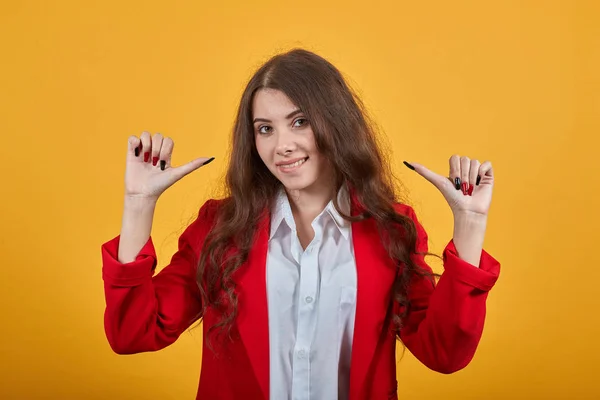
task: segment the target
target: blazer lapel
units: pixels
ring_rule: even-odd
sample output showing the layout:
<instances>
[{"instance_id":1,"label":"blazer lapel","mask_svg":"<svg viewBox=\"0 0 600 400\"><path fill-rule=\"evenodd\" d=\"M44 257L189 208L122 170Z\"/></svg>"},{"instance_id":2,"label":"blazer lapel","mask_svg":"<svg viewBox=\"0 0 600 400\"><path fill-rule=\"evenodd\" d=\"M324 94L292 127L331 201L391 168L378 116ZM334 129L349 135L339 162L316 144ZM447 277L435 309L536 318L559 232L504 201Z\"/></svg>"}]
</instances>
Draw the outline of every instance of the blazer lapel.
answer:
<instances>
[{"instance_id":1,"label":"blazer lapel","mask_svg":"<svg viewBox=\"0 0 600 400\"><path fill-rule=\"evenodd\" d=\"M246 264L241 266L236 279L238 296L238 306L237 325L257 380L262 390L265 400L269 400L269 343L266 277L266 266L270 220L270 212L265 212L260 219L253 246L249 254Z\"/></svg>"},{"instance_id":2,"label":"blazer lapel","mask_svg":"<svg viewBox=\"0 0 600 400\"><path fill-rule=\"evenodd\" d=\"M375 350L383 328L389 303L392 284L395 276L395 268L379 238L374 220L368 219L364 221L352 223L352 232L357 275L357 299L353 341L350 374L350 387L349 391L351 400L362 399L362 392ZM363 210L353 193L353 208L352 215L358 215Z\"/></svg>"}]
</instances>

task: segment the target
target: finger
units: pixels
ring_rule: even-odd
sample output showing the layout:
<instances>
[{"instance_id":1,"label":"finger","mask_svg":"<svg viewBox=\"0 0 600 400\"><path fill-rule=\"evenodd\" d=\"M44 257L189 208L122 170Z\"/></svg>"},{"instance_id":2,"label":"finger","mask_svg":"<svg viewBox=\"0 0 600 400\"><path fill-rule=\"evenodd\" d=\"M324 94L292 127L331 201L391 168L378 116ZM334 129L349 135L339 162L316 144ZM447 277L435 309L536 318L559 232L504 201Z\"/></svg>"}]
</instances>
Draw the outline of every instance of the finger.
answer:
<instances>
[{"instance_id":1,"label":"finger","mask_svg":"<svg viewBox=\"0 0 600 400\"><path fill-rule=\"evenodd\" d=\"M491 180L488 178L492 178L494 177L492 163L489 161L484 161L486 162L482 163L479 169L479 174L481 177L481 181L487 181ZM493 182L493 178L491 181ZM490 182L485 182L488 183Z\"/></svg>"},{"instance_id":2,"label":"finger","mask_svg":"<svg viewBox=\"0 0 600 400\"><path fill-rule=\"evenodd\" d=\"M151 137L149 133L145 131L143 131L140 137L142 145L142 153L144 158L143 159L144 162L148 162L149 160L150 153L151 149Z\"/></svg>"},{"instance_id":3,"label":"finger","mask_svg":"<svg viewBox=\"0 0 600 400\"><path fill-rule=\"evenodd\" d=\"M138 157L141 143L141 141L137 136L133 135L131 135L128 139L128 154L130 154L136 157Z\"/></svg>"},{"instance_id":4,"label":"finger","mask_svg":"<svg viewBox=\"0 0 600 400\"><path fill-rule=\"evenodd\" d=\"M215 158L213 157L209 158L199 158L191 161L179 167L172 169L172 172L176 178L176 181L180 179L199 168L209 162L213 160L210 160Z\"/></svg>"},{"instance_id":5,"label":"finger","mask_svg":"<svg viewBox=\"0 0 600 400\"><path fill-rule=\"evenodd\" d=\"M171 159L174 143L171 138L167 137L168 138L164 138L162 144L159 156L159 165L162 171L167 168L171 166Z\"/></svg>"},{"instance_id":6,"label":"finger","mask_svg":"<svg viewBox=\"0 0 600 400\"><path fill-rule=\"evenodd\" d=\"M460 159L460 167L461 169L460 174L462 182L461 186L463 194L468 195L469 183L470 161L469 157L463 156Z\"/></svg>"},{"instance_id":7,"label":"finger","mask_svg":"<svg viewBox=\"0 0 600 400\"><path fill-rule=\"evenodd\" d=\"M443 191L444 189L444 185L447 185L446 178L430 170L421 164L411 162L409 165L413 167L414 171L425 178L440 190Z\"/></svg>"},{"instance_id":8,"label":"finger","mask_svg":"<svg viewBox=\"0 0 600 400\"><path fill-rule=\"evenodd\" d=\"M461 186L460 169L460 159L459 155L455 155L451 156L449 160L449 177L454 186L456 190L460 190Z\"/></svg>"},{"instance_id":9,"label":"finger","mask_svg":"<svg viewBox=\"0 0 600 400\"><path fill-rule=\"evenodd\" d=\"M152 165L155 166L157 165L160 153L163 140L163 136L159 133L157 133L152 136L152 153L151 151L152 159Z\"/></svg>"},{"instance_id":10,"label":"finger","mask_svg":"<svg viewBox=\"0 0 600 400\"><path fill-rule=\"evenodd\" d=\"M479 181L478 182L478 177L480 165L479 161L475 159L476 160L471 160L470 164L469 181L469 188L468 195L472 195L474 188Z\"/></svg>"}]
</instances>

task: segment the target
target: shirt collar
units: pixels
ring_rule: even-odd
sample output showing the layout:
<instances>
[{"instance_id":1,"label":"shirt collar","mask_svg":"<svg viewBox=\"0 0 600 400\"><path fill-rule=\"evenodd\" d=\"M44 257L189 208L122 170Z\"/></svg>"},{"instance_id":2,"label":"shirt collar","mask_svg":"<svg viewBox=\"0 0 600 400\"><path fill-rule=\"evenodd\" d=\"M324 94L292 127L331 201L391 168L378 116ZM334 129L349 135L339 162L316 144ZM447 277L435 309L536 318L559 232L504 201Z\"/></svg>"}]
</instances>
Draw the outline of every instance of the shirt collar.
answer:
<instances>
[{"instance_id":1,"label":"shirt collar","mask_svg":"<svg viewBox=\"0 0 600 400\"><path fill-rule=\"evenodd\" d=\"M282 185L278 192L274 208L271 217L271 226L269 239L270 241L284 219L292 229L295 229L295 223L288 197ZM351 222L344 219L335 209L335 208L331 199L323 211L326 212L330 215L338 229L345 239L349 238ZM342 211L348 215L350 215L350 203L347 190L343 184L337 195L339 205Z\"/></svg>"}]
</instances>

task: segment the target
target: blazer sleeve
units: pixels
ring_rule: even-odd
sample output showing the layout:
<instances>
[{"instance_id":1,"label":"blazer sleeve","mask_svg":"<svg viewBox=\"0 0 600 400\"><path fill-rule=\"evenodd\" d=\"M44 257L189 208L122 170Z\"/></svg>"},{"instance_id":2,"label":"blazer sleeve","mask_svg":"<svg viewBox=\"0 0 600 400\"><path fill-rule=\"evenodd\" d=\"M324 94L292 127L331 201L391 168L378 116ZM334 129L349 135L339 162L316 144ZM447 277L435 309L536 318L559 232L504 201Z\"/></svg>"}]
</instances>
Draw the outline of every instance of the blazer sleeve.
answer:
<instances>
[{"instance_id":1,"label":"blazer sleeve","mask_svg":"<svg viewBox=\"0 0 600 400\"><path fill-rule=\"evenodd\" d=\"M443 257L444 272L435 286L429 279L416 276L409 286L408 294L411 304L411 308L400 332L400 338L413 355L430 369L447 374L455 372L465 367L473 358L482 334L486 312L486 300L489 292L497 280L500 270L500 263L483 249L479 268L459 258L452 239L443 250ZM407 206L407 213L415 222L418 234L417 243L417 252L423 253L428 251L428 238L424 229L417 219L413 209ZM429 271L431 270L424 260L423 255L416 255L413 259L419 265Z\"/></svg>"},{"instance_id":2,"label":"blazer sleeve","mask_svg":"<svg viewBox=\"0 0 600 400\"><path fill-rule=\"evenodd\" d=\"M106 305L104 317L105 334L112 349L119 354L129 354L159 350L173 343L190 325L201 317L202 304L198 287L196 283L196 268L202 244L209 230L213 200L208 200L201 208L195 221L190 224L178 239L178 249L167 266L154 276L157 263L156 252L150 237L133 262L123 264L118 261L118 248L120 235L101 245L102 259L102 274Z\"/></svg>"}]
</instances>

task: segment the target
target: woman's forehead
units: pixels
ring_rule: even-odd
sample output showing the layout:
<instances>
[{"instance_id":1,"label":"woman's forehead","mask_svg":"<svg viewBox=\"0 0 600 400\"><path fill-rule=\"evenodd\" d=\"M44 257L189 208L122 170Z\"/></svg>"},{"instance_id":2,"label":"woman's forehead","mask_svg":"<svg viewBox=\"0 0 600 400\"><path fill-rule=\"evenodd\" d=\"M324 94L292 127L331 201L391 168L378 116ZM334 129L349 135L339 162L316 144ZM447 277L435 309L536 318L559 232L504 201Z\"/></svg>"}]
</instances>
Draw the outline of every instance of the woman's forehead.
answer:
<instances>
[{"instance_id":1,"label":"woman's forehead","mask_svg":"<svg viewBox=\"0 0 600 400\"><path fill-rule=\"evenodd\" d=\"M253 99L253 118L284 118L292 112L300 108L294 104L282 91L275 89L259 89L256 93Z\"/></svg>"}]
</instances>

